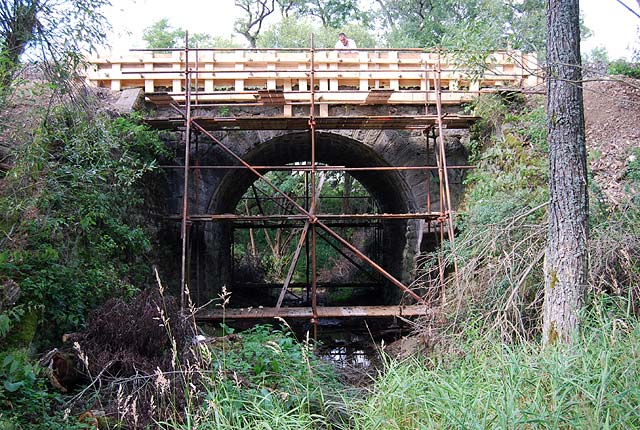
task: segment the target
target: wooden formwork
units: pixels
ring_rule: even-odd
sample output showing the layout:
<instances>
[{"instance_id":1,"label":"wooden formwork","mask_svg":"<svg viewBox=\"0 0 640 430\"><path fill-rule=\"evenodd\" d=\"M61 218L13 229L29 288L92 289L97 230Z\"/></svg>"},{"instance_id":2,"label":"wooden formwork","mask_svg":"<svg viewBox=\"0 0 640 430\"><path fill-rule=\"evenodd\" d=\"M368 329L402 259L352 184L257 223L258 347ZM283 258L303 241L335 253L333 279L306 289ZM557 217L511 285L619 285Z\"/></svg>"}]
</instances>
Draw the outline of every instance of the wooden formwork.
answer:
<instances>
[{"instance_id":1,"label":"wooden formwork","mask_svg":"<svg viewBox=\"0 0 640 430\"><path fill-rule=\"evenodd\" d=\"M93 59L86 75L88 82L115 90L144 87L147 99L158 105L172 105L177 116L147 119L148 124L160 129L184 129L184 166L164 166L184 169L182 202L181 223L181 307L185 307L190 268L189 236L193 223L231 221L259 229L265 222L304 222L297 247L275 308L265 307L198 312L200 320L231 319L258 319L278 317L310 319L314 326L315 337L320 318L406 317L430 314L431 304L337 233L330 222L343 221L352 223L373 220L414 219L436 224L440 244L447 238L455 250L451 202L447 171L469 166L447 166L443 131L444 127L467 128L476 120L473 116L443 113L442 104L459 104L471 100L483 90L518 89L537 86L542 83L534 57L516 52L497 52L491 55L482 74L473 74L456 65L452 58L439 52L376 50L339 51L331 50L201 50L184 49L167 52L147 51L109 59ZM383 169L435 169L438 176L440 209L432 213L427 192L426 213L323 214L317 211L316 201L323 186L315 187L320 171L374 171ZM321 166L316 162L316 131L334 129L406 129L419 130L435 143L436 166ZM291 168L291 166L252 166L210 132L218 130L268 130L309 130L310 151L309 163L294 168L308 172L310 196L302 206L263 174L267 171ZM349 261L361 271L363 267L374 270L389 286L397 287L407 300L413 300L418 304L407 306L370 306L330 307L319 305L317 298L316 235L319 231L332 239L339 248L355 256ZM223 168L245 168L270 187L279 197L291 203L292 213L283 217L278 215L200 214L189 212L189 191L198 187L190 184L190 169ZM383 117L360 111L356 116L328 116L331 104L352 105L382 105L403 104L435 106L436 114L401 115L389 109ZM235 166L191 166L192 132L204 136L235 161ZM291 287L292 275L303 247L307 256L309 276L306 307L284 308L282 300ZM217 116L217 112L202 109L193 115L193 106L234 105L282 106L282 116L266 115L257 117L242 111L237 117ZM438 270L442 304L446 303L444 262L439 259ZM309 108L295 113L293 107L298 104Z\"/></svg>"},{"instance_id":2,"label":"wooden formwork","mask_svg":"<svg viewBox=\"0 0 640 430\"><path fill-rule=\"evenodd\" d=\"M185 70L189 69L192 75L191 92L197 103L249 103L284 106L284 116L291 116L291 105L308 104L311 84L311 52L302 50L298 52L272 50L262 51L240 50L178 50L171 52L134 52L121 56L91 59L85 76L91 84L116 90L131 88L143 88L146 94L167 93L178 103L184 103L186 92ZM458 104L472 100L479 92L507 88L535 87L542 82L538 74L535 56L514 51L496 52L489 57L483 75L473 74L456 65L452 57L431 52L413 51L366 50L354 51L314 50L315 98L320 107L320 116L326 116L328 104L435 104L435 70L439 67L441 100L442 104Z\"/></svg>"}]
</instances>

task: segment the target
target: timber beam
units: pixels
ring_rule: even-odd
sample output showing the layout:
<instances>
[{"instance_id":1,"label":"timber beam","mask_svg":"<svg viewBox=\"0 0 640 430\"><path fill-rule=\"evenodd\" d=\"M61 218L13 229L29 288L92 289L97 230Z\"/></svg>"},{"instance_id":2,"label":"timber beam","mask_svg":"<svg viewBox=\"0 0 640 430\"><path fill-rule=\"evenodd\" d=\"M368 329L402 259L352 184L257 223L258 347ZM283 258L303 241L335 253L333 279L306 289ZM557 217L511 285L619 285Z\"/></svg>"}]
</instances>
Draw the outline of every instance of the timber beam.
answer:
<instances>
[{"instance_id":1,"label":"timber beam","mask_svg":"<svg viewBox=\"0 0 640 430\"><path fill-rule=\"evenodd\" d=\"M195 316L196 322L207 322L225 320L250 319L267 319L278 318L313 319L313 309L309 307L282 307L278 309L274 307L251 307L247 308L205 310L198 312ZM399 306L353 306L317 307L317 318L372 318L395 317L415 317L428 315L434 311L429 305L415 305Z\"/></svg>"}]
</instances>

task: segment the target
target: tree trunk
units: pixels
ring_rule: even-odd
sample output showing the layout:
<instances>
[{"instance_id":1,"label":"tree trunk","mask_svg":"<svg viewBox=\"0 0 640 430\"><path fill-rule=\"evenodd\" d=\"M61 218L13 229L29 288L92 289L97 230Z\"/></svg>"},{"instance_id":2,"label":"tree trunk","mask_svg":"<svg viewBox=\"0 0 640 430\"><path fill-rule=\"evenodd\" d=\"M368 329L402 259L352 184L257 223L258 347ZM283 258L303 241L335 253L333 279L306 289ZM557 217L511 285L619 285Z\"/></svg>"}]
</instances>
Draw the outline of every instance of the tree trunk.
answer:
<instances>
[{"instance_id":1,"label":"tree trunk","mask_svg":"<svg viewBox=\"0 0 640 430\"><path fill-rule=\"evenodd\" d=\"M40 7L40 0L24 0L14 2L12 6L8 4L2 7L0 17L4 20L0 25L0 33L3 37L0 40L0 89L7 89L12 80L14 73L18 67L21 56L29 43L33 40L37 24L37 14Z\"/></svg>"},{"instance_id":2,"label":"tree trunk","mask_svg":"<svg viewBox=\"0 0 640 430\"><path fill-rule=\"evenodd\" d=\"M543 324L543 345L559 342L570 343L578 327L578 313L583 303L587 280L588 198L587 190L586 157L580 47L579 0L547 0L547 58L548 64L547 87L547 115L550 168L550 194L548 238L544 270L545 274L545 290Z\"/></svg>"}]
</instances>

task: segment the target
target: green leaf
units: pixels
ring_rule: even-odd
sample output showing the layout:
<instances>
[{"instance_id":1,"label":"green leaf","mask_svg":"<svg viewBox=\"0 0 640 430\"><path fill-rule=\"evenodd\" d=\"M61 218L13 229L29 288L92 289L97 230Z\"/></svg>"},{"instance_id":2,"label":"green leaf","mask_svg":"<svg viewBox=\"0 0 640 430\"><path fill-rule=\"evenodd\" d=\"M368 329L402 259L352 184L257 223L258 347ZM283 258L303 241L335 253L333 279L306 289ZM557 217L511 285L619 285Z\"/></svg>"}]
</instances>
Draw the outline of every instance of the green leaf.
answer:
<instances>
[{"instance_id":1,"label":"green leaf","mask_svg":"<svg viewBox=\"0 0 640 430\"><path fill-rule=\"evenodd\" d=\"M4 388L9 392L15 392L21 387L24 385L24 381L11 382L7 380L4 384Z\"/></svg>"}]
</instances>

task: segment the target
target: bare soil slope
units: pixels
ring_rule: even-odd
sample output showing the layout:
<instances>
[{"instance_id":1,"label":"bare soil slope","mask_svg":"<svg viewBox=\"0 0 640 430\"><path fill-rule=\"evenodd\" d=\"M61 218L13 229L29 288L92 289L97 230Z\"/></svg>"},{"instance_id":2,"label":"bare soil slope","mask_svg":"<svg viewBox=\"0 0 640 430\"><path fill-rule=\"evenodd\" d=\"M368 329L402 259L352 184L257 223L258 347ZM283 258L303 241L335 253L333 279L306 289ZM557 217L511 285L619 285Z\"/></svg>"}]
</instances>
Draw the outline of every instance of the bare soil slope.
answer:
<instances>
[{"instance_id":1,"label":"bare soil slope","mask_svg":"<svg viewBox=\"0 0 640 430\"><path fill-rule=\"evenodd\" d=\"M590 81L584 84L584 97L587 149L589 153L589 162L594 181L602 191L604 197L611 205L617 205L623 200L625 193L622 184L622 178L626 166L633 156L632 150L640 148L640 80L621 77L612 77L607 80Z\"/></svg>"}]
</instances>

